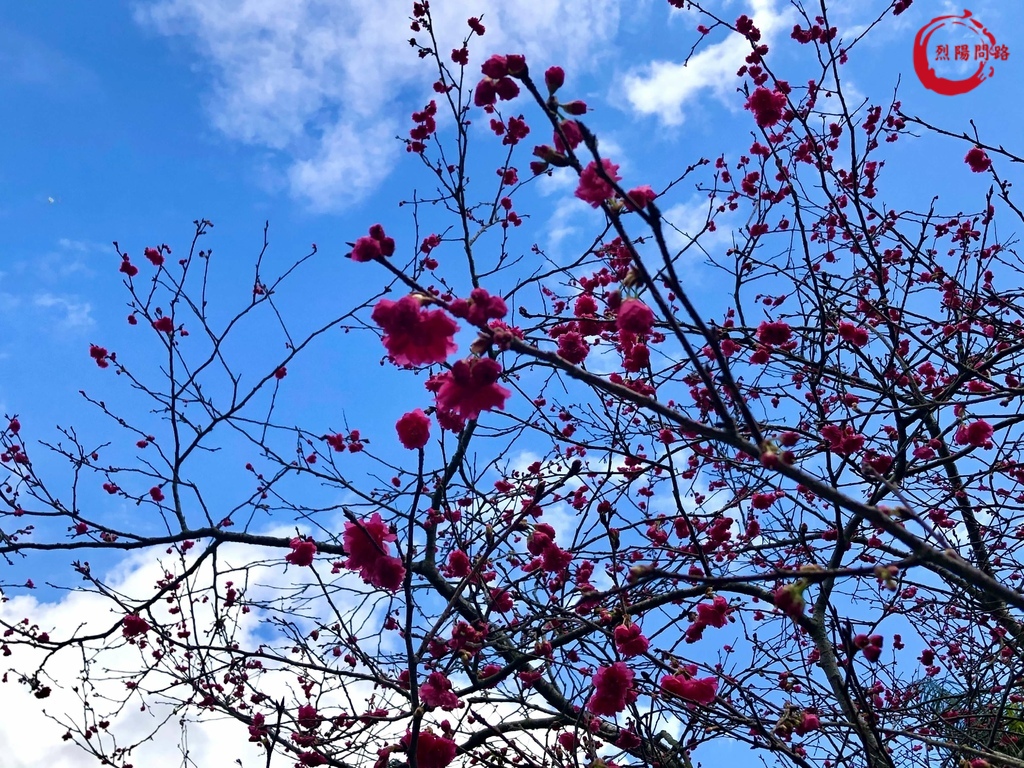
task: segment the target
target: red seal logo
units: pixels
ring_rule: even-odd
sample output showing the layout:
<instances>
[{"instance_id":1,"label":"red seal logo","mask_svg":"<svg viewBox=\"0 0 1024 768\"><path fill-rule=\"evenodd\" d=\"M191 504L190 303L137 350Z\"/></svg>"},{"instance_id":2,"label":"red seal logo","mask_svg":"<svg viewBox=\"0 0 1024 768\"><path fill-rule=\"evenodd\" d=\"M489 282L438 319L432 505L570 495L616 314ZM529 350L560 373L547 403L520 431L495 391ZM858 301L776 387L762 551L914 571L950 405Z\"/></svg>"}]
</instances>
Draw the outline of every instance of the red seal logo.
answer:
<instances>
[{"instance_id":1,"label":"red seal logo","mask_svg":"<svg viewBox=\"0 0 1024 768\"><path fill-rule=\"evenodd\" d=\"M962 15L947 15L934 18L919 30L915 38L913 56L915 71L923 86L941 95L952 96L969 92L994 75L993 61L1005 60L1010 56L1007 45L998 45L995 36L965 9ZM964 77L945 77L960 71L970 71L972 61L975 65L973 72Z\"/></svg>"}]
</instances>

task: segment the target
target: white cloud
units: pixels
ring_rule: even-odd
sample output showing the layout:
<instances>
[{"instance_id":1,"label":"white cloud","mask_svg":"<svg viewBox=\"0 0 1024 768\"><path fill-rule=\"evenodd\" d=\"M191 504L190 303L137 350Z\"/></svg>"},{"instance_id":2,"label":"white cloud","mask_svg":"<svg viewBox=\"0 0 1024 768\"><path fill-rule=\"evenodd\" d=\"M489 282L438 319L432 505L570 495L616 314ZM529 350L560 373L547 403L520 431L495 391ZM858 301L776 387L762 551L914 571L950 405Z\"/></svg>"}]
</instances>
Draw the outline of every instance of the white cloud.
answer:
<instances>
[{"instance_id":1,"label":"white cloud","mask_svg":"<svg viewBox=\"0 0 1024 768\"><path fill-rule=\"evenodd\" d=\"M63 250L80 253L87 253L93 250L96 247L83 241L74 240L67 238L60 238L58 240L58 244Z\"/></svg>"},{"instance_id":2,"label":"white cloud","mask_svg":"<svg viewBox=\"0 0 1024 768\"><path fill-rule=\"evenodd\" d=\"M547 222L548 230L545 246L549 255L559 262L563 260L556 255L561 253L561 246L563 242L569 240L580 232L579 224L581 209L576 205L577 201L573 198L566 197L561 199L555 206Z\"/></svg>"},{"instance_id":3,"label":"white cloud","mask_svg":"<svg viewBox=\"0 0 1024 768\"><path fill-rule=\"evenodd\" d=\"M379 182L378 169L389 168L394 159L392 141L399 129L393 122L381 120L377 125L361 126L343 122L330 127L322 137L314 157L294 161L288 171L289 184L293 193L308 199L314 209L322 210L331 209L341 195L372 189Z\"/></svg>"},{"instance_id":4,"label":"white cloud","mask_svg":"<svg viewBox=\"0 0 1024 768\"><path fill-rule=\"evenodd\" d=\"M116 703L125 698L124 673L143 669L148 663L139 659L149 653L122 641L116 629L111 639L87 642L90 659L91 707L96 720L110 719L109 733L99 732L91 743L110 749L115 735L119 746L141 741L132 754L134 765L182 764L182 746L188 750L189 765L207 766L264 765L267 757L261 748L248 742L245 727L234 719L189 708L187 738L178 715L163 723L171 709L167 698L188 697L159 667L145 677L144 686L149 690L144 711L137 695L121 708ZM74 744L61 739L67 728L44 715L43 709L66 724L82 723L83 705L73 687L83 690L83 655L70 649L48 658L39 682L53 689L48 698L38 701L28 687L17 682L20 675L35 674L45 654L18 644L4 666L12 669L0 700L0 748L4 767L17 768L45 765L55 768L85 768L97 765L96 759ZM119 622L122 614L108 596L74 589L53 602L40 601L33 593L14 595L0 605L0 621L14 625L25 616L58 641L68 637L104 633ZM247 568L245 600L272 602L314 580L309 569L282 567L283 551L243 545L226 545L219 550L221 590L233 568ZM150 550L121 559L103 578L113 594L121 595L126 605L136 605L153 595L153 585L165 577L164 566ZM364 603L359 578L346 572L340 579L347 590L335 590L331 597L353 627L373 613L377 627L383 621L375 605ZM267 632L258 609L238 616L234 638L242 648L273 647L281 637ZM350 701L367 701L374 689L370 682L346 680L341 690L329 690L326 684L316 702L321 710L345 709ZM259 691L291 707L295 699L295 669L276 671L265 661L268 671L259 678ZM201 628L213 625L212 604L194 600L190 624ZM168 612L170 606L158 601L150 610L169 628L177 619ZM199 590L210 584L213 577L209 560L191 581ZM212 650L208 664L215 666L218 653ZM300 627L305 623L298 615L292 617ZM275 536L286 529L268 532Z\"/></svg>"},{"instance_id":5,"label":"white cloud","mask_svg":"<svg viewBox=\"0 0 1024 768\"><path fill-rule=\"evenodd\" d=\"M121 746L140 741L129 761L138 765L253 766L269 764L258 745L248 743L244 725L232 719L189 708L187 734L178 715L162 723L170 709L160 700L190 694L174 688L172 678L158 669L143 681L148 691L144 710L138 695L119 707L125 696L124 674L142 669L150 652L125 643L116 629L111 639L89 642L91 711L88 715L72 686L83 688L82 655L70 649L47 660L40 682L53 688L48 698L39 701L17 677L35 673L45 654L19 645L4 664L12 670L0 701L0 748L5 768L28 768L44 764L53 768L92 768L97 760L79 747L61 738L67 729L43 715L43 708L67 723L80 723L84 716L110 719L110 728L95 735L91 743L111 748L114 734ZM126 606L138 605L153 594L153 585L167 577L152 550L125 557L103 576L109 594L73 590L48 603L33 593L14 595L0 603L0 622L16 625L24 616L58 640L74 635L100 634L117 625L123 615L108 596L117 594ZM282 567L283 550L243 545L224 545L219 551L219 581L222 591L226 578L246 583L245 600L280 604L315 580L310 569ZM323 609L322 624L335 622L335 607L353 633L361 635L382 623L385 604L366 599L367 589L356 575L347 571L331 583L342 588L331 590L332 607L320 599L314 607L298 596L288 617L304 632L312 627L298 615ZM372 681L328 675L316 690L315 704L327 718L341 711L357 713L373 699L378 706L387 704L386 697ZM281 700L289 711L304 698L296 689L296 667L271 670L271 663L264 659L266 669L256 684L260 692L270 697L264 712ZM259 646L269 654L283 637L263 624L258 608L249 613L236 615L238 623L233 638L244 650ZM373 755L379 743L397 741L408 722L402 719L362 733L355 746ZM512 701L473 705L473 712L491 722L532 714ZM212 604L194 598L188 624L202 630L213 623ZM379 641L382 654L405 648L397 635L366 636L367 649ZM209 561L192 577L190 593L198 597L213 577ZM576 519L560 510L550 514L562 536L569 539ZM171 607L160 600L150 609L168 629L177 619L168 612ZM204 663L207 668L216 667L224 658L213 648ZM537 458L524 452L513 462L524 469ZM425 722L435 727L447 714L434 711ZM260 533L287 536L287 526ZM278 756L271 764L290 765L294 760ZM451 674L457 688L466 682L461 674ZM170 561L170 571L179 572L182 564ZM285 642L281 651L286 658L292 642ZM351 761L355 765L370 765L371 759ZM232 569L249 569L246 575Z\"/></svg>"},{"instance_id":6,"label":"white cloud","mask_svg":"<svg viewBox=\"0 0 1024 768\"><path fill-rule=\"evenodd\" d=\"M574 188L578 183L578 177L571 169L565 168L555 168L550 175L546 174L539 177L537 181L537 187L539 194L545 197L549 197L553 195L563 196Z\"/></svg>"},{"instance_id":7,"label":"white cloud","mask_svg":"<svg viewBox=\"0 0 1024 768\"><path fill-rule=\"evenodd\" d=\"M22 255L16 261L12 259L11 273L22 290L29 284L54 284L69 280L81 280L94 276L95 270L89 265L104 262L117 265L117 257L110 245L66 238L59 238L54 245L46 250Z\"/></svg>"},{"instance_id":8,"label":"white cloud","mask_svg":"<svg viewBox=\"0 0 1024 768\"><path fill-rule=\"evenodd\" d=\"M319 210L334 210L373 191L403 153L392 137L412 126L394 125L391 116L420 108L431 95L428 84L437 76L408 44L410 3L360 0L158 0L138 5L135 18L164 35L185 37L196 47L212 76L210 93L204 94L213 124L228 138L279 152L283 156L290 193ZM613 0L594 0L583 15L572 0L519 0L512 2L449 0L432 8L441 51L457 47L467 30L466 18L483 13L487 33L471 48L470 82L484 56L492 52L522 51L542 67L554 63L582 69L589 68L618 28L619 4Z\"/></svg>"},{"instance_id":9,"label":"white cloud","mask_svg":"<svg viewBox=\"0 0 1024 768\"><path fill-rule=\"evenodd\" d=\"M707 223L710 205L707 195L693 195L688 200L673 205L663 212L665 239L669 248L678 251L688 246L700 253L708 253L714 248L731 243L734 235L734 230L729 213L715 215L715 230L701 233ZM697 245L691 246L694 237L698 238ZM697 258L691 251L691 258Z\"/></svg>"},{"instance_id":10,"label":"white cloud","mask_svg":"<svg viewBox=\"0 0 1024 768\"><path fill-rule=\"evenodd\" d=\"M731 32L723 41L704 47L686 62L655 61L624 77L623 87L632 107L641 114L654 115L667 125L680 125L686 117L685 108L709 91L716 97L724 101L736 92L736 72L750 52L750 42L738 35ZM771 45L775 35L792 24L793 12L790 8L780 9L778 0L751 0L749 13L762 33L762 42Z\"/></svg>"},{"instance_id":11,"label":"white cloud","mask_svg":"<svg viewBox=\"0 0 1024 768\"><path fill-rule=\"evenodd\" d=\"M90 327L95 323L91 314L92 306L88 301L81 301L72 296L58 295L50 293L41 293L34 296L33 303L38 308L54 310L61 315L60 324L64 329L82 329Z\"/></svg>"},{"instance_id":12,"label":"white cloud","mask_svg":"<svg viewBox=\"0 0 1024 768\"><path fill-rule=\"evenodd\" d=\"M84 707L72 687L81 685L83 657L72 652L58 654L48 660L40 682L53 688L47 699L38 701L27 687L17 682L17 674L33 673L44 658L42 653L17 645L6 664L14 666L0 701L0 741L4 765L16 768L45 765L55 768L84 768L96 765L96 760L75 744L61 740L67 728L47 717L43 710L69 724L68 716L80 723ZM0 618L11 624L26 616L57 639L79 628L78 634L110 628L120 619L111 611L112 603L108 598L86 591L72 591L56 602L41 602L31 595L19 595L0 605ZM212 721L188 730L191 756L197 765L233 765L236 758L244 758L244 765L259 764L259 751L240 737L238 722ZM96 686L93 702L99 720L105 713L101 710L125 692L123 680L103 680L105 669L139 669L138 649L133 646L112 644L104 648L89 677ZM156 727L166 710L158 704L141 711L137 699L109 719L121 745L146 736ZM121 592L138 596L164 575L156 560L145 562L138 555L119 565L112 586ZM136 764L155 759L158 764L181 761L168 756L179 752L178 742L183 732L173 722L133 754ZM93 741L110 746L110 737L101 732Z\"/></svg>"},{"instance_id":13,"label":"white cloud","mask_svg":"<svg viewBox=\"0 0 1024 768\"><path fill-rule=\"evenodd\" d=\"M562 244L583 231L584 227L602 219L605 215L574 195L579 182L577 173L570 168L555 168L553 174L539 177L537 188L541 196L558 198L547 220L547 236L544 240L547 253L557 262L561 263L567 258L576 258L580 255L574 252L562 253ZM628 154L614 138L602 137L599 144L600 157L612 159L619 167L619 175L623 177L623 183L628 189L631 185L629 181L630 162ZM585 165L593 158L582 144L576 151L581 163Z\"/></svg>"}]
</instances>

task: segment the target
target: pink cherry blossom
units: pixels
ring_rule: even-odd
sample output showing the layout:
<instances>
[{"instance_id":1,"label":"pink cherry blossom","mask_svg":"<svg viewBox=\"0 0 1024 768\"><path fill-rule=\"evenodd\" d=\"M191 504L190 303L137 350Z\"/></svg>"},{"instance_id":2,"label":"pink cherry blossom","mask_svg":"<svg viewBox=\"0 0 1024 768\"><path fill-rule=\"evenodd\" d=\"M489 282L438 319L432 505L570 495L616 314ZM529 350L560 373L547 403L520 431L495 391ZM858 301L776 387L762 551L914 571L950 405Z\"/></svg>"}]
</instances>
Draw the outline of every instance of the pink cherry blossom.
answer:
<instances>
[{"instance_id":1,"label":"pink cherry blossom","mask_svg":"<svg viewBox=\"0 0 1024 768\"><path fill-rule=\"evenodd\" d=\"M446 768L454 761L456 754L456 743L450 739L422 729L417 735L416 750L416 764L418 768ZM411 739L411 734L406 733L402 740L402 744L408 749Z\"/></svg>"},{"instance_id":2,"label":"pink cherry blossom","mask_svg":"<svg viewBox=\"0 0 1024 768\"><path fill-rule=\"evenodd\" d=\"M614 194L614 190L610 184L599 176L596 161L591 161L581 173L575 196L588 203L595 208L600 207L600 205ZM619 181L621 177L618 174L619 165L613 163L605 157L602 161L602 166L608 177L615 181Z\"/></svg>"},{"instance_id":3,"label":"pink cherry blossom","mask_svg":"<svg viewBox=\"0 0 1024 768\"><path fill-rule=\"evenodd\" d=\"M590 348L579 332L571 331L558 336L558 354L561 358L574 365L578 365L586 359L589 353Z\"/></svg>"},{"instance_id":4,"label":"pink cherry blossom","mask_svg":"<svg viewBox=\"0 0 1024 768\"><path fill-rule=\"evenodd\" d=\"M718 679L711 677L698 679L692 676L682 675L665 676L661 681L661 687L663 691L669 694L698 704L709 705L713 703L717 695ZM691 675L696 673L696 667L691 666Z\"/></svg>"},{"instance_id":5,"label":"pink cherry blossom","mask_svg":"<svg viewBox=\"0 0 1024 768\"><path fill-rule=\"evenodd\" d=\"M510 391L497 383L502 369L498 362L490 358L473 357L455 362L451 370L432 378L427 387L435 392L439 416L443 414L454 415L458 418L466 421L478 418L481 412L504 408L505 402L511 395Z\"/></svg>"},{"instance_id":6,"label":"pink cherry blossom","mask_svg":"<svg viewBox=\"0 0 1024 768\"><path fill-rule=\"evenodd\" d=\"M122 619L122 633L125 638L133 638L149 632L150 626L146 620L137 614L129 614Z\"/></svg>"},{"instance_id":7,"label":"pink cherry blossom","mask_svg":"<svg viewBox=\"0 0 1024 768\"><path fill-rule=\"evenodd\" d=\"M627 207L631 210L642 210L656 199L657 195L649 185L644 185L635 188L628 191L626 199Z\"/></svg>"},{"instance_id":8,"label":"pink cherry blossom","mask_svg":"<svg viewBox=\"0 0 1024 768\"><path fill-rule=\"evenodd\" d=\"M986 421L982 419L960 425L957 430L954 437L956 444L961 445L967 445L975 447L987 447L994 432L993 427Z\"/></svg>"},{"instance_id":9,"label":"pink cherry blossom","mask_svg":"<svg viewBox=\"0 0 1024 768\"><path fill-rule=\"evenodd\" d=\"M375 512L369 517L357 522L346 522L343 535L343 544L348 557L343 566L351 570L358 570L364 582L393 592L400 588L406 575L405 567L399 558L391 556L389 543L397 540L397 535L392 533L379 514Z\"/></svg>"},{"instance_id":10,"label":"pink cherry blossom","mask_svg":"<svg viewBox=\"0 0 1024 768\"><path fill-rule=\"evenodd\" d=\"M138 268L131 263L128 255L124 255L121 263L119 267L120 272L127 275L130 279L138 274Z\"/></svg>"},{"instance_id":11,"label":"pink cherry blossom","mask_svg":"<svg viewBox=\"0 0 1024 768\"><path fill-rule=\"evenodd\" d=\"M991 167L991 160L985 151L979 147L974 147L968 151L965 157L965 161L974 173L981 173L987 170Z\"/></svg>"},{"instance_id":12,"label":"pink cherry blossom","mask_svg":"<svg viewBox=\"0 0 1024 768\"><path fill-rule=\"evenodd\" d=\"M705 625L717 628L721 628L725 626L728 621L727 617L730 611L730 607L728 601L722 595L717 595L711 604L705 603L698 604L697 609L698 620Z\"/></svg>"},{"instance_id":13,"label":"pink cherry blossom","mask_svg":"<svg viewBox=\"0 0 1024 768\"><path fill-rule=\"evenodd\" d=\"M169 334L173 332L174 328L173 320L168 316L163 316L153 321L152 326L155 330Z\"/></svg>"},{"instance_id":14,"label":"pink cherry blossom","mask_svg":"<svg viewBox=\"0 0 1024 768\"><path fill-rule=\"evenodd\" d=\"M646 652L649 647L649 640L643 635L639 625L633 624L627 626L623 625L616 627L613 633L615 645L620 654L626 657L630 657L640 655Z\"/></svg>"},{"instance_id":15,"label":"pink cherry blossom","mask_svg":"<svg viewBox=\"0 0 1024 768\"><path fill-rule=\"evenodd\" d=\"M430 419L422 409L416 409L403 415L396 423L396 430L401 443L406 449L414 450L424 447L429 439Z\"/></svg>"},{"instance_id":16,"label":"pink cherry blossom","mask_svg":"<svg viewBox=\"0 0 1024 768\"><path fill-rule=\"evenodd\" d=\"M449 554L444 572L449 578L463 578L469 574L471 567L471 562L469 556L462 550L456 549Z\"/></svg>"},{"instance_id":17,"label":"pink cherry blossom","mask_svg":"<svg viewBox=\"0 0 1024 768\"><path fill-rule=\"evenodd\" d=\"M792 329L788 324L782 321L772 322L765 321L760 324L757 330L758 340L763 344L770 346L776 346L784 344L788 342L792 335Z\"/></svg>"},{"instance_id":18,"label":"pink cherry blossom","mask_svg":"<svg viewBox=\"0 0 1024 768\"><path fill-rule=\"evenodd\" d=\"M465 319L470 323L477 326L485 325L489 319L502 319L508 312L506 304L500 296L492 296L485 288L476 288L471 291L469 299L456 299L449 303L449 308L452 315L461 319Z\"/></svg>"},{"instance_id":19,"label":"pink cherry blossom","mask_svg":"<svg viewBox=\"0 0 1024 768\"><path fill-rule=\"evenodd\" d=\"M370 317L384 330L383 342L392 360L398 365L408 366L427 365L442 362L457 349L453 337L459 326L442 310L424 310L419 297L407 296L396 302L386 299L379 300Z\"/></svg>"},{"instance_id":20,"label":"pink cherry blossom","mask_svg":"<svg viewBox=\"0 0 1024 768\"><path fill-rule=\"evenodd\" d=\"M296 537L290 540L290 545L292 552L287 555L285 559L288 563L299 566L310 566L317 552L317 547L314 540Z\"/></svg>"},{"instance_id":21,"label":"pink cherry blossom","mask_svg":"<svg viewBox=\"0 0 1024 768\"><path fill-rule=\"evenodd\" d=\"M439 672L432 672L425 683L420 686L419 693L421 700L429 707L450 711L459 706L459 700L453 691L451 681L443 674Z\"/></svg>"},{"instance_id":22,"label":"pink cherry blossom","mask_svg":"<svg viewBox=\"0 0 1024 768\"><path fill-rule=\"evenodd\" d=\"M651 308L639 299L627 299L620 305L616 319L617 330L640 335L649 333L655 323L655 317Z\"/></svg>"},{"instance_id":23,"label":"pink cherry blossom","mask_svg":"<svg viewBox=\"0 0 1024 768\"><path fill-rule=\"evenodd\" d=\"M369 235L358 238L354 244L349 256L356 262L368 262L378 258L392 256L395 250L395 241L386 235L383 228L380 224L375 224L370 228Z\"/></svg>"},{"instance_id":24,"label":"pink cherry blossom","mask_svg":"<svg viewBox=\"0 0 1024 768\"><path fill-rule=\"evenodd\" d=\"M763 128L770 127L782 120L787 102L786 95L777 91L773 91L763 87L758 87L748 98L745 107L753 113L758 126Z\"/></svg>"},{"instance_id":25,"label":"pink cherry blossom","mask_svg":"<svg viewBox=\"0 0 1024 768\"><path fill-rule=\"evenodd\" d=\"M600 668L593 676L592 680L595 689L588 702L587 709L596 715L613 716L622 711L631 703L636 700L637 694L633 688L634 672L623 662L616 662L609 666Z\"/></svg>"},{"instance_id":26,"label":"pink cherry blossom","mask_svg":"<svg viewBox=\"0 0 1024 768\"><path fill-rule=\"evenodd\" d=\"M299 726L305 729L312 730L318 728L321 722L321 719L318 714L316 707L310 704L306 704L299 707L296 720Z\"/></svg>"}]
</instances>

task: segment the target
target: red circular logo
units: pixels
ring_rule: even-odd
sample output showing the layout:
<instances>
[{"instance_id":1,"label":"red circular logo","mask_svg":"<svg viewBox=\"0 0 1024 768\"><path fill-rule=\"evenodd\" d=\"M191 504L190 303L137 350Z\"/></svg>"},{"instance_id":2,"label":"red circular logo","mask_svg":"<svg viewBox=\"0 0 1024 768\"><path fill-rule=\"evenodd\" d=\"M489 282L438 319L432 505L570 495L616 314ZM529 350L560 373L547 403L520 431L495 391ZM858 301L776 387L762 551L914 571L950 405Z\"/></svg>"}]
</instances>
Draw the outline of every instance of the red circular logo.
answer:
<instances>
[{"instance_id":1,"label":"red circular logo","mask_svg":"<svg viewBox=\"0 0 1024 768\"><path fill-rule=\"evenodd\" d=\"M913 57L915 71L924 87L939 94L948 96L959 95L971 91L994 74L993 61L1008 59L1009 51L1006 45L997 45L995 36L965 9L962 15L947 15L934 18L920 29L915 37ZM976 65L972 74L958 79L947 78L937 73L936 68L947 69L966 64L969 70L971 63ZM950 62L946 66L940 62Z\"/></svg>"}]
</instances>

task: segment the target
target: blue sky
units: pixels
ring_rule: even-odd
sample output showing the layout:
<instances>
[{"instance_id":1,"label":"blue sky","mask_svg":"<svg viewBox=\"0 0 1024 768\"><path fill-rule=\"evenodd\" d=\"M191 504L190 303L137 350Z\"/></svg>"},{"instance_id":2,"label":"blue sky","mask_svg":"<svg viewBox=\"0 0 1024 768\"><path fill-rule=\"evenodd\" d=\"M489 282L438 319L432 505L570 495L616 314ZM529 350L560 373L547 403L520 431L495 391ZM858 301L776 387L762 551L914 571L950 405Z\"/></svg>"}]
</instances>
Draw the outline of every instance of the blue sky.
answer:
<instances>
[{"instance_id":1,"label":"blue sky","mask_svg":"<svg viewBox=\"0 0 1024 768\"><path fill-rule=\"evenodd\" d=\"M414 247L410 215L396 203L431 184L394 136L410 129L409 114L430 99L430 72L403 42L408 36L406 2L258 0L161 0L99 3L44 2L0 4L0 256L0 411L19 414L31 437L53 439L55 424L73 424L100 437L107 426L75 394L83 388L107 397L120 390L87 356L90 342L129 351L134 343L112 242L116 239L143 269L142 247L165 243L184 253L196 218L210 218L217 225L204 243L215 251L214 287L227 307L245 303L265 219L271 221L269 263L282 269L316 243L321 253L281 300L300 326L379 288L384 275L342 258L349 242L380 220L408 254ZM592 105L589 124L622 170L627 185L663 186L696 157L737 156L747 148L753 124L735 90L735 61L716 33L686 70L679 66L696 38L696 20L658 0L622 4L612 1L495 2L437 2L437 31L454 42L469 15L483 15L489 31L471 52L476 65L492 52L524 51L539 70L554 63L567 67L567 89ZM855 51L846 70L848 91L884 105L898 82L904 110L959 132L974 121L987 143L1013 145L1021 120L1024 43L1013 5L991 1L969 6L1011 53L990 81L962 97L941 97L921 87L910 61L914 33L931 18L963 7L919 0L897 20L891 18ZM341 431L346 419L376 438L383 453L396 416L424 402L419 385L377 365L382 351L362 337L336 337L289 372L295 421ZM947 212L978 209L987 181L966 171L961 143L928 137L902 141L887 156L885 193L894 206L924 208L933 194L945 195ZM524 253L536 242L556 259L584 245L600 216L572 196L572 181L563 175L537 185L516 208L532 216L512 242ZM729 1L717 5L726 19L753 12L778 53L781 72L799 84L805 50L788 39L793 20L782 0ZM243 331L241 351L251 342L254 375L284 347L256 327ZM844 33L866 23L882 3L838 3L832 19ZM676 223L691 221L702 198L684 186L673 199ZM702 288L714 287L710 275L695 264L690 280ZM492 173L498 162L483 154L480 174ZM708 247L726 246L727 229ZM62 766L86 764L64 755ZM526 173L528 149L516 164Z\"/></svg>"}]
</instances>

